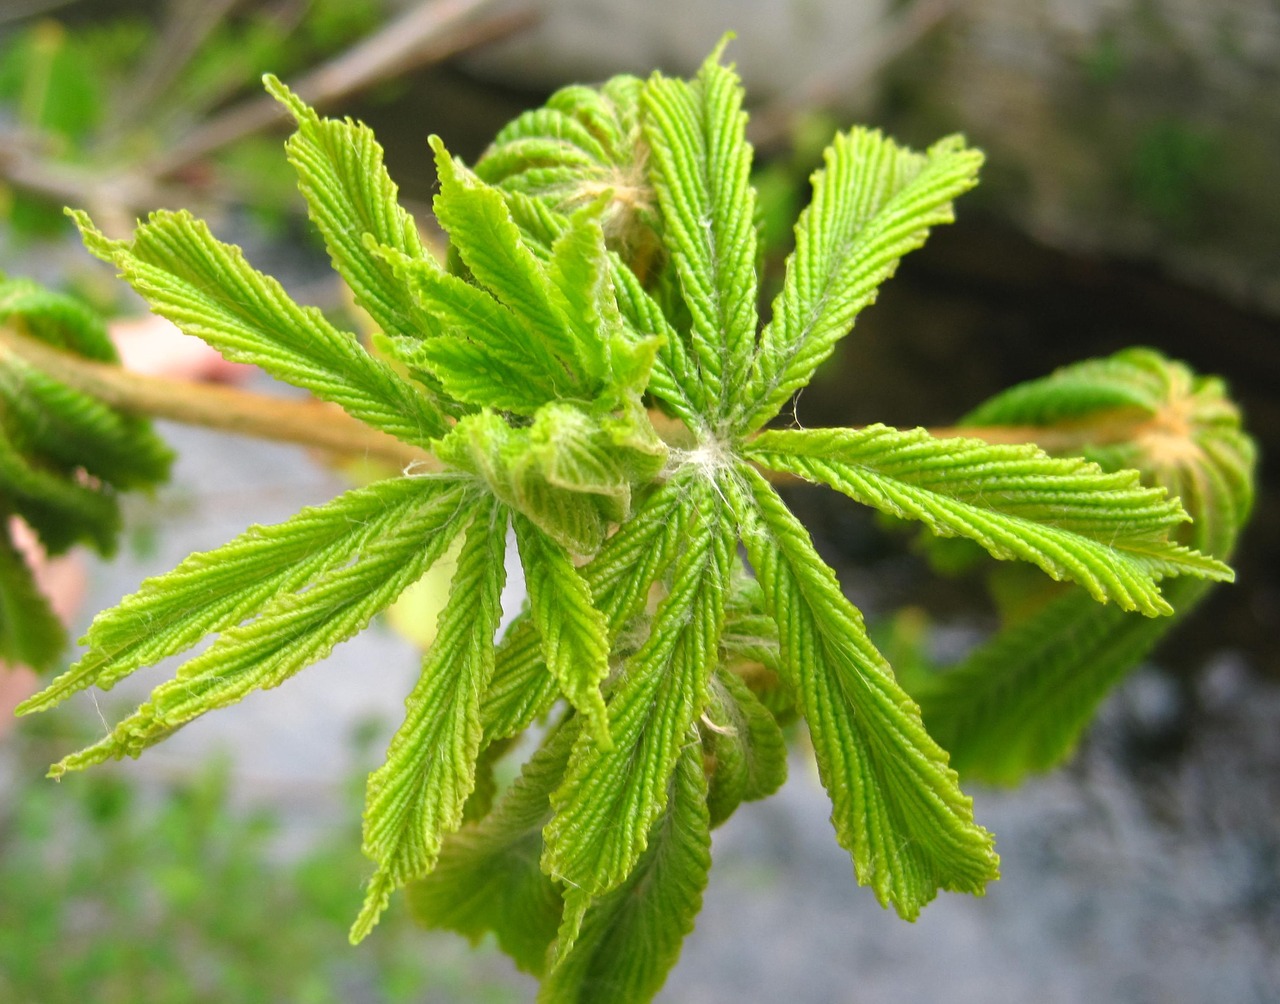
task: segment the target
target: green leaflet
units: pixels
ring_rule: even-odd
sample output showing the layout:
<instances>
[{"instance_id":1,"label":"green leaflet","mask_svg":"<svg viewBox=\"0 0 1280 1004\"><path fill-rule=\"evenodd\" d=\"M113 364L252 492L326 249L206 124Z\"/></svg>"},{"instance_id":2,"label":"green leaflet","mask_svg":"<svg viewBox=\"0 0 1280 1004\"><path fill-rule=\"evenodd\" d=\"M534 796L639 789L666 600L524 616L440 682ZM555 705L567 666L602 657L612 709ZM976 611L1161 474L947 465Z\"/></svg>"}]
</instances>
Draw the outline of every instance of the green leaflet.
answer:
<instances>
[{"instance_id":1,"label":"green leaflet","mask_svg":"<svg viewBox=\"0 0 1280 1004\"><path fill-rule=\"evenodd\" d=\"M755 338L757 281L754 218L755 190L748 184L752 151L746 140L741 88L733 71L719 64L720 47L706 60L693 84L654 75L647 83L641 99L645 137L651 148L653 181L662 213L665 235L692 321L690 347L698 369L698 384L683 388L708 418L727 416L748 373Z\"/></svg>"},{"instance_id":2,"label":"green leaflet","mask_svg":"<svg viewBox=\"0 0 1280 1004\"><path fill-rule=\"evenodd\" d=\"M253 690L275 687L358 631L442 554L452 537L450 527L466 509L467 494L451 480L400 479L350 493L319 509L304 511L280 527L254 529L218 551L193 556L168 575L147 581L139 593L97 619L85 638L91 649L81 661L18 709L21 714L40 709L95 681L107 686L142 665L191 646L212 629L221 631L216 643L181 666L174 679L157 687L147 701L96 744L59 762L50 772L55 776L111 758L135 756L179 726L212 709L235 703ZM306 547L305 540L317 545L320 558L305 557L291 572L273 577L263 566L276 567ZM255 588L245 589L235 571L259 578ZM324 539L344 527L339 543Z\"/></svg>"},{"instance_id":3,"label":"green leaflet","mask_svg":"<svg viewBox=\"0 0 1280 1004\"><path fill-rule=\"evenodd\" d=\"M942 140L922 155L898 146L877 131L858 128L838 136L825 153L825 167L813 176L813 200L796 225L796 248L787 263L783 289L773 304L773 317L761 334L737 426L745 433L759 428L780 411L794 392L804 386L850 328L859 312L876 298L879 285L893 274L901 257L925 243L930 227L953 220L951 200L975 185L983 155L965 147L960 136Z\"/></svg>"},{"instance_id":4,"label":"green leaflet","mask_svg":"<svg viewBox=\"0 0 1280 1004\"><path fill-rule=\"evenodd\" d=\"M1055 767L1072 752L1102 699L1210 590L1207 582L1179 578L1164 588L1175 614L1167 620L1151 621L1100 608L1080 593L1069 593L1003 630L956 667L920 683L916 696L932 733L952 752L954 766L964 775L1005 784L1017 783L1029 773ZM1145 478L1179 496L1194 520L1184 531L1190 545L1225 559L1229 556L1252 503L1254 448L1241 429L1240 417L1218 381L1196 378L1184 367L1148 350L1130 350L1106 359L1086 361L1010 390L978 409L971 418L1041 426L1051 432L1059 421L1070 429L1117 409L1146 414L1148 431L1125 441L1087 450L1107 467L1124 466L1142 469ZM1165 413L1176 417L1171 425L1160 421Z\"/></svg>"},{"instance_id":5,"label":"green leaflet","mask_svg":"<svg viewBox=\"0 0 1280 1004\"><path fill-rule=\"evenodd\" d=\"M444 835L463 823L463 809L475 783L475 764L481 745L480 701L494 666L494 637L501 615L500 597L505 575L506 512L492 501L482 502L467 514L472 518L458 562L449 600L440 615L436 640L425 658L418 683L406 701L406 717L390 743L385 764L369 777L366 798L363 852L378 864L350 937L354 944L368 935L394 890L432 870Z\"/></svg>"},{"instance_id":6,"label":"green leaflet","mask_svg":"<svg viewBox=\"0 0 1280 1004\"><path fill-rule=\"evenodd\" d=\"M539 998L544 1004L599 1001L626 1002L648 1001L662 987L699 910L711 862L706 780L696 745L685 745L677 761L663 811L649 833L645 851L620 887L593 901L572 886L566 891L565 918L559 934L554 967L544 980Z\"/></svg>"},{"instance_id":7,"label":"green leaflet","mask_svg":"<svg viewBox=\"0 0 1280 1004\"><path fill-rule=\"evenodd\" d=\"M455 478L398 478L346 493L321 507L305 508L283 524L253 527L217 550L192 554L169 573L145 580L137 592L95 618L82 642L89 648L76 664L18 709L23 713L45 709L90 685L106 690L137 669L193 647L207 635L232 629L280 596L301 591L331 570L340 569L361 551L365 540L406 525L409 532L447 524L468 501L469 489ZM434 552L448 546L446 539L423 541Z\"/></svg>"},{"instance_id":8,"label":"green leaflet","mask_svg":"<svg viewBox=\"0 0 1280 1004\"><path fill-rule=\"evenodd\" d=\"M600 219L608 247L619 254L642 275L661 263L662 251L657 232L656 200L646 172L647 149L639 126L639 97L644 82L625 75L612 78L599 88L569 86L553 94L544 108L525 113L503 128L475 166L476 175L502 190L526 235L551 243L544 224L552 217L563 218L604 198Z\"/></svg>"},{"instance_id":9,"label":"green leaflet","mask_svg":"<svg viewBox=\"0 0 1280 1004\"><path fill-rule=\"evenodd\" d=\"M555 938L561 920L562 900L560 890L538 866L542 845L541 829L551 817L550 794L561 782L578 729L572 721L556 727L489 815L445 838L435 870L409 886L409 902L416 918L427 927L453 929L476 942L489 930L494 932L502 949L524 970L540 976L545 970L547 950Z\"/></svg>"},{"instance_id":10,"label":"green leaflet","mask_svg":"<svg viewBox=\"0 0 1280 1004\"><path fill-rule=\"evenodd\" d=\"M398 354L410 367L428 369L453 399L467 404L488 406L528 416L556 397L556 381L564 375L557 362L537 338L529 338L513 313L484 290L448 273L433 261L397 260L396 272L433 320L433 326L440 334L422 342L399 347Z\"/></svg>"},{"instance_id":11,"label":"green leaflet","mask_svg":"<svg viewBox=\"0 0 1280 1004\"><path fill-rule=\"evenodd\" d=\"M0 484L3 488L3 509L19 516L31 526L47 551L52 554L63 553L76 543L88 543L105 556L112 554L121 528L119 508L115 497L108 491L50 470L36 458L29 460L17 452L7 437L0 437Z\"/></svg>"},{"instance_id":12,"label":"green leaflet","mask_svg":"<svg viewBox=\"0 0 1280 1004\"><path fill-rule=\"evenodd\" d=\"M613 281L620 313L630 327L641 339L655 337L661 341L649 378L648 391L691 430L706 434L706 418L691 399L696 393L695 369L683 340L676 333L658 305L644 290L639 280L621 260L614 256L611 260Z\"/></svg>"},{"instance_id":13,"label":"green leaflet","mask_svg":"<svg viewBox=\"0 0 1280 1004\"><path fill-rule=\"evenodd\" d=\"M673 561L669 591L659 604L648 638L627 664L608 697L609 726L614 748L602 751L584 735L577 741L565 780L551 798L556 814L545 830L544 870L584 895L598 896L616 888L625 880L646 846L648 831L665 806L670 777L682 746L694 739L693 725L706 703L708 682L716 657L723 620L733 541L729 522L710 483L688 477L682 482L689 495L678 538L685 541Z\"/></svg>"},{"instance_id":14,"label":"green leaflet","mask_svg":"<svg viewBox=\"0 0 1280 1004\"><path fill-rule=\"evenodd\" d=\"M0 533L0 662L15 666L28 666L41 671L50 668L61 655L67 644L66 632L47 599L37 586L30 570L12 542L9 528L5 527ZM7 670L1 665L0 675Z\"/></svg>"},{"instance_id":15,"label":"green leaflet","mask_svg":"<svg viewBox=\"0 0 1280 1004\"><path fill-rule=\"evenodd\" d=\"M860 615L843 596L834 575L813 550L809 536L759 474L743 464L736 479L723 479L750 559L761 585L768 610L777 622L786 672L810 731L821 778L833 802L832 819L839 842L852 854L858 881L871 886L882 904L892 903L901 916L912 920L940 888L981 894L998 872L991 834L973 823L971 800L962 794L944 751L924 732L917 707L896 684L889 668L867 637Z\"/></svg>"},{"instance_id":16,"label":"green leaflet","mask_svg":"<svg viewBox=\"0 0 1280 1004\"><path fill-rule=\"evenodd\" d=\"M724 822L742 802L761 799L774 793L785 782L787 771L787 750L784 737L772 713L734 672L719 667L711 680L708 705L702 717L702 746L710 781L706 802L712 828Z\"/></svg>"},{"instance_id":17,"label":"green leaflet","mask_svg":"<svg viewBox=\"0 0 1280 1004\"><path fill-rule=\"evenodd\" d=\"M333 266L353 292L356 301L386 334L422 338L430 329L429 320L398 281L386 259L370 250L369 244L391 247L412 259L427 256L412 217L397 204L397 189L384 168L381 148L367 126L347 120L322 119L274 76L263 78L268 92L287 108L299 126L286 144L286 151L299 176L299 187L307 202L310 216L325 240Z\"/></svg>"},{"instance_id":18,"label":"green leaflet","mask_svg":"<svg viewBox=\"0 0 1280 1004\"><path fill-rule=\"evenodd\" d=\"M115 410L37 370L16 355L5 353L0 372L0 514L16 513L33 527L46 551L57 555L78 542L88 543L106 556L113 553L121 523L114 489L150 487L167 479L173 455L145 420ZM0 322L60 349L100 362L115 363L118 358L102 321L84 305L70 297L42 289L26 280L0 280Z\"/></svg>"},{"instance_id":19,"label":"green leaflet","mask_svg":"<svg viewBox=\"0 0 1280 1004\"><path fill-rule=\"evenodd\" d=\"M630 511L632 482L649 478L660 469L668 451L643 416L592 416L571 404L548 404L539 409L531 425L515 428L489 409L461 419L450 434L435 445L437 456L450 465L477 474L497 497L520 513L572 554L591 555L602 545L609 524L623 520Z\"/></svg>"},{"instance_id":20,"label":"green leaflet","mask_svg":"<svg viewBox=\"0 0 1280 1004\"><path fill-rule=\"evenodd\" d=\"M1114 600L1120 607L1153 616L1173 612L1153 581L1165 575L1192 574L1218 580L1233 578L1232 571L1220 562L1169 541L1169 534L1189 518L1163 490L1143 487L1135 471L1106 472L1084 461L1052 458L1035 447L994 445L977 440L934 438L923 430L900 431L876 424L863 430L768 431L754 441L745 455L768 467L824 483L863 503L900 517L922 520L935 534L973 538L997 558L1030 561L1055 578L1080 582L1097 601Z\"/></svg>"},{"instance_id":21,"label":"green leaflet","mask_svg":"<svg viewBox=\"0 0 1280 1004\"><path fill-rule=\"evenodd\" d=\"M3 402L3 421L6 437L62 472L73 472L77 468L119 489L149 488L167 480L174 454L143 419L121 413L13 357L0 366L0 398Z\"/></svg>"},{"instance_id":22,"label":"green leaflet","mask_svg":"<svg viewBox=\"0 0 1280 1004\"><path fill-rule=\"evenodd\" d=\"M570 703L586 720L588 730L603 750L611 746L606 710L600 687L609 671L610 640L605 616L594 607L587 583L575 568L570 555L527 520L517 515L514 522L528 593L532 618L541 640L541 648L545 665Z\"/></svg>"},{"instance_id":23,"label":"green leaflet","mask_svg":"<svg viewBox=\"0 0 1280 1004\"><path fill-rule=\"evenodd\" d=\"M677 543L679 524L677 513L684 489L677 483L669 481L648 493L633 513L605 543L596 556L581 569L595 606L605 616L610 645L619 649L619 636L644 604L651 586L671 560ZM515 621L498 649L494 676L484 703L485 732L488 740L520 733L549 708L557 693L553 677L544 669L538 632L527 615Z\"/></svg>"},{"instance_id":24,"label":"green leaflet","mask_svg":"<svg viewBox=\"0 0 1280 1004\"><path fill-rule=\"evenodd\" d=\"M382 362L370 356L353 335L334 329L317 309L295 305L277 281L250 268L239 248L217 242L206 224L185 213L156 212L138 228L132 241L110 241L93 227L86 213L72 212L90 252L113 264L153 308L186 332L200 337L231 359L256 364L269 373L340 406L355 417L406 442L423 446L447 429L444 416L423 395Z\"/></svg>"},{"instance_id":25,"label":"green leaflet","mask_svg":"<svg viewBox=\"0 0 1280 1004\"><path fill-rule=\"evenodd\" d=\"M434 203L438 220L449 234L453 246L471 274L509 312L524 341L544 357L547 377L554 380L558 399L578 397L594 398L603 372L600 345L584 341L581 330L564 311L564 286L557 287L538 259L524 244L500 194L457 166L437 137L432 137L441 187ZM585 254L580 240L563 249L553 260L553 267L565 268L564 258ZM576 289L571 295L584 302L595 298L596 288ZM603 244L585 249L585 253L603 255ZM580 302L575 309L586 309Z\"/></svg>"}]
</instances>

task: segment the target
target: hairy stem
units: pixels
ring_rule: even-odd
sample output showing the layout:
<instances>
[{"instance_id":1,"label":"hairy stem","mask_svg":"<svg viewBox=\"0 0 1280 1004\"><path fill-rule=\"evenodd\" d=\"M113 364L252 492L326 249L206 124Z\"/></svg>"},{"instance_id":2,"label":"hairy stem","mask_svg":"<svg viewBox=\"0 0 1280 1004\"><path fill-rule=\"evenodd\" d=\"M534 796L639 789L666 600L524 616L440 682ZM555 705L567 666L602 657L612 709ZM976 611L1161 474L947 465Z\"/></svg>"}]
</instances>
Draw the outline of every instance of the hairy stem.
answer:
<instances>
[{"instance_id":1,"label":"hairy stem","mask_svg":"<svg viewBox=\"0 0 1280 1004\"><path fill-rule=\"evenodd\" d=\"M93 361L59 350L35 339L12 326L0 325L0 366L14 358L57 377L61 382L124 412L179 422L267 440L300 444L335 453L377 459L403 466L437 463L430 454L360 422L337 408L319 401L282 399L235 388L139 375L112 364Z\"/></svg>"}]
</instances>

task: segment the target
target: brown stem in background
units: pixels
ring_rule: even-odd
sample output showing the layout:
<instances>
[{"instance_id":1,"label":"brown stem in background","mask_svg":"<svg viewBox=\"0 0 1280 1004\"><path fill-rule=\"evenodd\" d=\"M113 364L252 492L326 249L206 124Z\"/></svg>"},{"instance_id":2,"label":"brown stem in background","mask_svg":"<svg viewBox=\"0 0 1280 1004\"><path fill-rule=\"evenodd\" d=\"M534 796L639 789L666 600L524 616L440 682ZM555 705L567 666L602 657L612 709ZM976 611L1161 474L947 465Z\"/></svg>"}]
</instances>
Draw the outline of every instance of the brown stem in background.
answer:
<instances>
[{"instance_id":1,"label":"brown stem in background","mask_svg":"<svg viewBox=\"0 0 1280 1004\"><path fill-rule=\"evenodd\" d=\"M146 417L160 418L267 440L299 444L347 456L375 458L403 467L413 464L435 466L436 461L427 451L404 443L353 418L334 406L319 401L282 399L235 388L146 376L125 370L116 365L93 361L57 349L9 326L0 326L0 364L13 357L56 377L61 382L125 412Z\"/></svg>"},{"instance_id":2,"label":"brown stem in background","mask_svg":"<svg viewBox=\"0 0 1280 1004\"><path fill-rule=\"evenodd\" d=\"M1094 413L1088 420L1051 426L971 426L941 427L929 429L930 434L939 438L954 438L961 437L979 439L992 444L1034 444L1049 453L1077 455L1090 446L1099 446L1130 442L1152 432L1173 430L1171 424L1177 417L1171 413L1154 416L1137 408L1117 408Z\"/></svg>"},{"instance_id":3,"label":"brown stem in background","mask_svg":"<svg viewBox=\"0 0 1280 1004\"><path fill-rule=\"evenodd\" d=\"M493 0L437 0L414 8L343 53L289 83L302 100L317 108L421 65L436 62L529 25L532 15L527 11L517 11L477 21L473 18ZM148 176L163 178L229 144L287 119L289 113L270 97L264 96L247 100L203 124L145 169Z\"/></svg>"},{"instance_id":4,"label":"brown stem in background","mask_svg":"<svg viewBox=\"0 0 1280 1004\"><path fill-rule=\"evenodd\" d=\"M35 151L19 136L5 135L0 147L0 177L20 187L59 202L87 207L107 235L120 238L131 231L134 214L166 204L182 204L189 200L165 180L199 160L255 132L285 121L289 114L274 100L265 96L249 99L202 123L153 161L108 172L100 165L82 167L54 162ZM494 0L431 0L416 6L354 46L291 82L293 89L312 106L331 103L417 67L438 61L506 36L531 24L535 16L528 7L479 18L478 14Z\"/></svg>"}]
</instances>

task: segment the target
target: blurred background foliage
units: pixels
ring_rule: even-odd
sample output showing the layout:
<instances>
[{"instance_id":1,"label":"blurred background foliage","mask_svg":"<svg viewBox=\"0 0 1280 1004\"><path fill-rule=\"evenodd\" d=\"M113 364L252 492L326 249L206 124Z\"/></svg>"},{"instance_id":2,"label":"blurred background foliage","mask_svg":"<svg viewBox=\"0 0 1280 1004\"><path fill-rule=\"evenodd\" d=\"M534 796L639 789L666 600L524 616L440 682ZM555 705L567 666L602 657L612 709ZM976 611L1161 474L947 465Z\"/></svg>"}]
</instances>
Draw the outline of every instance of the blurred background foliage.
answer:
<instances>
[{"instance_id":1,"label":"blurred background foliage","mask_svg":"<svg viewBox=\"0 0 1280 1004\"><path fill-rule=\"evenodd\" d=\"M377 936L358 952L350 950L346 932L361 901L366 864L358 848L364 775L349 779L341 819L299 853L281 855L282 819L270 810L236 802L227 760L206 761L187 776L141 783L112 768L54 786L42 778L47 764L63 750L93 738L88 723L63 715L31 722L12 735L0 766L0 1000L17 1004L171 1004L175 1002L295 1002L299 1004L388 1004L424 1000L495 1004L524 999L493 944L474 950L447 936L427 934L413 924L402 900L386 913ZM370 769L378 758L365 730L358 759Z\"/></svg>"}]
</instances>

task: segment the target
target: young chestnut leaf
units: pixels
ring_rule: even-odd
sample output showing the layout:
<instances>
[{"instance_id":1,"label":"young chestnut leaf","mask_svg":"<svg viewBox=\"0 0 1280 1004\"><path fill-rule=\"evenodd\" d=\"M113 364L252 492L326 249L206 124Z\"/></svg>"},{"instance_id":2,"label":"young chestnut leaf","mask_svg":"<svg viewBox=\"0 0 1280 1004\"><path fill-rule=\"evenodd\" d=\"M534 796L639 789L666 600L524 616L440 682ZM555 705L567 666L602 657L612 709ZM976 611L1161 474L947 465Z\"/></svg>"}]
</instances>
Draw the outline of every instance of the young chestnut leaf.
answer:
<instances>
[{"instance_id":1,"label":"young chestnut leaf","mask_svg":"<svg viewBox=\"0 0 1280 1004\"><path fill-rule=\"evenodd\" d=\"M186 215L157 214L128 242L108 242L80 217L87 241L180 325L436 455L443 473L388 479L183 563L94 624L87 657L30 709L94 682L107 687L138 666L218 632L219 640L81 761L135 752L181 721L283 678L357 628L464 535L450 596L385 764L369 780L363 843L377 867L352 938L366 935L395 890L408 882L423 920L476 937L490 929L521 966L543 975L544 1001L648 1000L663 983L701 901L712 825L782 783L786 762L780 722L805 718L839 841L882 903L911 919L941 888L981 893L998 868L991 835L977 823L953 769L802 526L760 470L793 474L1082 585L1092 597L1154 616L1170 612L1158 582L1175 574L1174 600L1230 573L1218 559L1222 533L1186 538L1183 508L1133 473L1035 450L884 428L759 432L807 382L905 254L952 215L951 201L974 183L982 156L952 137L921 155L857 128L836 138L816 176L770 323L758 331L755 234L741 86L716 49L693 80L617 78L598 89L569 87L506 129L472 172L432 139L441 181L434 208L452 243L442 264L423 249L366 128L321 119L274 80L268 83L300 125L287 149L336 269L381 329L376 341L412 380L303 307ZM477 770L564 698L566 710L515 784L504 795L474 797ZM531 601L495 646L507 525L513 526ZM1200 479L1169 463L1163 482L1210 500L1239 467ZM1057 391L1019 399L1045 413L1071 410ZM1003 661L1036 653L1023 636L998 651ZM741 545L758 581L744 579Z\"/></svg>"},{"instance_id":2,"label":"young chestnut leaf","mask_svg":"<svg viewBox=\"0 0 1280 1004\"><path fill-rule=\"evenodd\" d=\"M945 674L920 679L914 692L931 732L952 753L953 763L964 775L1004 784L1015 784L1032 772L1050 769L1069 756L1103 698L1212 588L1207 580L1184 576L1164 586L1164 598L1174 611L1171 617L1155 620L1100 606L1079 590L1070 591L1014 622ZM1145 482L1165 488L1180 499L1193 521L1176 528L1185 543L1223 560L1229 559L1252 504L1255 448L1242 429L1241 416L1218 381L1194 377L1187 368L1148 350L1128 350L1111 357L1066 367L1048 377L1007 390L966 417L966 425L1037 427L1046 440L1066 432L1077 447L1107 469L1132 468L1141 472ZM1118 415L1138 426L1135 434L1118 442L1106 433Z\"/></svg>"}]
</instances>

